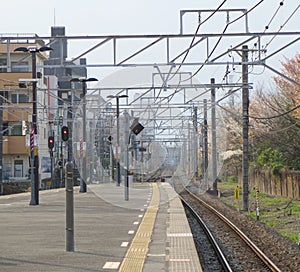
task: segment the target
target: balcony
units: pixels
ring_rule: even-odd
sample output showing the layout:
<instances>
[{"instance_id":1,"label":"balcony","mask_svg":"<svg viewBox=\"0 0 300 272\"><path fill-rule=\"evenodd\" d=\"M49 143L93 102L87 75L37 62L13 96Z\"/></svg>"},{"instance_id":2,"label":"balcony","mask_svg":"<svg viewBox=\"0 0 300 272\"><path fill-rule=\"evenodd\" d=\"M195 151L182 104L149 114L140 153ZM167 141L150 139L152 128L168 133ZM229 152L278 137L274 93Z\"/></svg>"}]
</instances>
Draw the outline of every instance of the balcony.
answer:
<instances>
[{"instance_id":1,"label":"balcony","mask_svg":"<svg viewBox=\"0 0 300 272\"><path fill-rule=\"evenodd\" d=\"M3 155L24 155L28 154L28 151L26 147L25 140L25 136L3 136Z\"/></svg>"}]
</instances>

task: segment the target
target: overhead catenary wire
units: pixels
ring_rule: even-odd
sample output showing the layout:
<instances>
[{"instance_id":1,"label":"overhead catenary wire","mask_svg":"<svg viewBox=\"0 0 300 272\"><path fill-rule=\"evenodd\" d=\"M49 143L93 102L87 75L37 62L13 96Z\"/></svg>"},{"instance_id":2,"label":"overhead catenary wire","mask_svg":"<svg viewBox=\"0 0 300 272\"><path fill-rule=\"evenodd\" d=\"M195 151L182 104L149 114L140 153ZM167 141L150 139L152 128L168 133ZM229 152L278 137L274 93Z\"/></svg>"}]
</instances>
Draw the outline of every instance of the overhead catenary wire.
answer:
<instances>
[{"instance_id":1,"label":"overhead catenary wire","mask_svg":"<svg viewBox=\"0 0 300 272\"><path fill-rule=\"evenodd\" d=\"M277 115L275 115L267 117L262 117L248 115L250 116L248 117L256 120L265 120L277 118L281 117L290 113L294 111L299 108L300 108L300 104L296 106L289 110L284 112Z\"/></svg>"},{"instance_id":2,"label":"overhead catenary wire","mask_svg":"<svg viewBox=\"0 0 300 272\"><path fill-rule=\"evenodd\" d=\"M220 43L222 39L222 37L221 35L210 53L204 62L195 73L192 74L191 77L188 78L180 81L178 85L180 85L181 82L190 80L194 77L199 73L210 58L217 48ZM265 1L263 0L261 0L246 12L232 21L227 23L224 29L223 30L222 34L224 34L229 26L242 18L247 15L255 9L261 4ZM197 28L197 30L194 35L193 39L189 47L186 51L185 57L177 69L175 74L169 79L172 79L179 70L186 59L189 52L192 47L197 33L198 33L200 26L200 24ZM216 9L212 15L213 15L220 9L223 4L225 4L225 0L224 2L222 2L220 6Z\"/></svg>"},{"instance_id":3,"label":"overhead catenary wire","mask_svg":"<svg viewBox=\"0 0 300 272\"><path fill-rule=\"evenodd\" d=\"M290 15L286 20L279 28L277 32L278 34L285 26L295 14L299 9L300 8L300 4L299 4ZM276 37L277 35L275 34L268 43L267 42L264 48L266 51L266 49L273 41Z\"/></svg>"},{"instance_id":4,"label":"overhead catenary wire","mask_svg":"<svg viewBox=\"0 0 300 272\"><path fill-rule=\"evenodd\" d=\"M261 4L265 1L263 0L261 0L256 4L249 10L245 13L238 17L232 21L227 23L222 33L223 34L224 34L229 26L242 18L251 12ZM220 36L214 47L206 59L204 63L200 67L192 76L193 77L199 73L201 71L205 64L209 59L212 55L221 41L222 40L222 36Z\"/></svg>"},{"instance_id":5,"label":"overhead catenary wire","mask_svg":"<svg viewBox=\"0 0 300 272\"><path fill-rule=\"evenodd\" d=\"M267 25L265 27L263 33L264 33L268 30L270 25L273 21L278 13L280 9L283 5L284 4L284 0L282 1L280 1L279 5L274 13L271 18Z\"/></svg>"},{"instance_id":6,"label":"overhead catenary wire","mask_svg":"<svg viewBox=\"0 0 300 272\"><path fill-rule=\"evenodd\" d=\"M228 0L225 0L209 15L203 22L199 23L193 37L191 42L187 50L186 51L185 55L181 63L178 67L175 73L170 79L170 80L177 74L180 69L182 65L185 61L190 51L194 44L195 38L196 40L196 35L197 35L199 30L201 26L205 23L216 14L227 1Z\"/></svg>"}]
</instances>

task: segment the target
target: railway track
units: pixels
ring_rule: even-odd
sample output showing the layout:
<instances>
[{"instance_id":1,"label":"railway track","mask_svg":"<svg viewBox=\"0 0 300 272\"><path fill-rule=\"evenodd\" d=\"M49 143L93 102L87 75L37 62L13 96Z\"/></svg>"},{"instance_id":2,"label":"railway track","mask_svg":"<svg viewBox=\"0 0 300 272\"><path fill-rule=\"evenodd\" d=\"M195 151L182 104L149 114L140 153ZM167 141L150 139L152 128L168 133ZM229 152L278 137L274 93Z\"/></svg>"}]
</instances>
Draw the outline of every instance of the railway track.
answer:
<instances>
[{"instance_id":1,"label":"railway track","mask_svg":"<svg viewBox=\"0 0 300 272\"><path fill-rule=\"evenodd\" d=\"M226 258L218 244L209 229L201 218L188 202L183 199L182 198L182 202L186 211L187 216L190 226L191 224L194 238L196 241L196 245L199 257L202 267L204 267L206 271L210 271L231 272L232 270Z\"/></svg>"},{"instance_id":2,"label":"railway track","mask_svg":"<svg viewBox=\"0 0 300 272\"><path fill-rule=\"evenodd\" d=\"M180 195L184 201L191 207L190 213L195 213L202 218L202 220L208 227L215 238L219 247L222 251L221 255L226 256L226 261L228 266L222 264L222 270L213 270L217 271L281 271L245 234L222 214L192 193L186 190L180 190ZM197 241L201 235L198 230L197 233L192 234L198 238L195 241L200 253L202 246L207 243ZM203 271L212 271L212 268L203 261L203 257L199 256L199 257L203 266ZM197 227L193 225L192 228L194 232ZM205 248L206 253L204 254L208 255L207 251ZM222 257L218 256L219 261ZM209 251L209 254L214 254Z\"/></svg>"}]
</instances>

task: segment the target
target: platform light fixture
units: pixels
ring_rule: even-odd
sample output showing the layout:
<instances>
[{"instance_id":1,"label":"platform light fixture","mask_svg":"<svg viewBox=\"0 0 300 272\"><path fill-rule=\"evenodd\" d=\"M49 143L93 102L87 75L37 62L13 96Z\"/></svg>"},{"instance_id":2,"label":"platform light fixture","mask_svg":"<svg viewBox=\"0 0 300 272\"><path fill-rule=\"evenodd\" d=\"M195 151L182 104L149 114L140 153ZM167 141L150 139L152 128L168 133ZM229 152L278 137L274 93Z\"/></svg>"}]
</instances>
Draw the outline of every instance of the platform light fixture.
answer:
<instances>
[{"instance_id":1,"label":"platform light fixture","mask_svg":"<svg viewBox=\"0 0 300 272\"><path fill-rule=\"evenodd\" d=\"M108 95L107 98L111 98L111 99L115 98L116 100L116 105L117 109L116 110L117 128L117 140L116 157L116 162L117 176L116 185L119 186L120 186L121 181L120 164L119 153L118 155L120 142L119 127L120 127L119 120L119 115L120 111L119 106L119 99L122 98L128 98L128 95Z\"/></svg>"},{"instance_id":2,"label":"platform light fixture","mask_svg":"<svg viewBox=\"0 0 300 272\"><path fill-rule=\"evenodd\" d=\"M86 100L87 86L87 82L93 82L98 81L98 79L93 77L88 78L84 77L81 77L77 78L73 78L69 81L74 82L80 82L82 85L82 100L83 124L83 135L82 140L84 144L86 141ZM83 193L87 192L87 188L86 181L87 177L86 176L86 154L82 159L82 176L80 180L80 188L79 192L82 193Z\"/></svg>"},{"instance_id":3,"label":"platform light fixture","mask_svg":"<svg viewBox=\"0 0 300 272\"><path fill-rule=\"evenodd\" d=\"M36 53L41 52L49 51L53 50L52 48L47 46L43 46L39 48L35 46L31 46L27 47L19 47L14 50L14 52L24 52L24 53L28 52L31 54L32 60L32 80L31 78L32 86L32 98L33 102L32 123L32 128L34 135L37 135L37 84ZM32 175L31 186L31 198L30 205L39 205L39 164L38 147L36 147L36 149L33 160L34 174Z\"/></svg>"}]
</instances>

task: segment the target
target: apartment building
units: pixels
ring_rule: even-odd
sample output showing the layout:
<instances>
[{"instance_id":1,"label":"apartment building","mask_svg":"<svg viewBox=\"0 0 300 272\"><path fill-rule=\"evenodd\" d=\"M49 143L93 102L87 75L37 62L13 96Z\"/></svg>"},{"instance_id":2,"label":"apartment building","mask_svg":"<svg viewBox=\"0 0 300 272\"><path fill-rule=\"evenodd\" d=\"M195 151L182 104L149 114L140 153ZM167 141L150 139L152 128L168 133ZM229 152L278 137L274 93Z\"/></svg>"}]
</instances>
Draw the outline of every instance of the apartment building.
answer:
<instances>
[{"instance_id":1,"label":"apartment building","mask_svg":"<svg viewBox=\"0 0 300 272\"><path fill-rule=\"evenodd\" d=\"M2 144L2 152L0 155L0 165L2 160L2 181L4 182L29 180L30 165L29 160L29 147L28 136L32 127L33 96L32 87L32 57L29 52L25 52L15 51L16 48L24 47L25 48L34 47L39 48L45 45L35 34L13 35L0 34L0 92L2 96L2 104L0 116L0 128L2 132L0 135L0 148ZM45 178L50 176L50 156L47 143L49 132L49 121L55 113L57 101L57 79L54 75L48 76L44 75L42 66L48 57L47 52L36 52L37 82L37 119L38 141L39 167L40 181ZM24 83L20 85L20 79L25 79ZM22 36L31 37L25 41Z\"/></svg>"}]
</instances>

